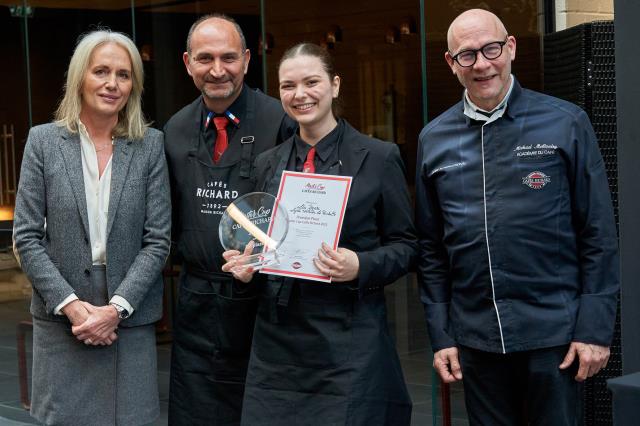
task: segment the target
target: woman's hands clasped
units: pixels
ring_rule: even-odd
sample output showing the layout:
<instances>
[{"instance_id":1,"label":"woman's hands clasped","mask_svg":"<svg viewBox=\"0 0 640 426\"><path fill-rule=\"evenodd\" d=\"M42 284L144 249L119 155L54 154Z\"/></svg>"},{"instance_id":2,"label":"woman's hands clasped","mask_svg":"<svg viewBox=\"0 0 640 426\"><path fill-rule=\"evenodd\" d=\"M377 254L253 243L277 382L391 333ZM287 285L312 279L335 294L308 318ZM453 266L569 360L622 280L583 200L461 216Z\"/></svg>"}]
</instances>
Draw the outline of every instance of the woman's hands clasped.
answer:
<instances>
[{"instance_id":1,"label":"woman's hands clasped","mask_svg":"<svg viewBox=\"0 0 640 426\"><path fill-rule=\"evenodd\" d=\"M120 321L117 311L114 306L110 305L100 306L95 306L87 302L76 300L63 307L63 311L72 323L72 332L77 339L88 345L111 345L117 338L116 330Z\"/></svg>"}]
</instances>

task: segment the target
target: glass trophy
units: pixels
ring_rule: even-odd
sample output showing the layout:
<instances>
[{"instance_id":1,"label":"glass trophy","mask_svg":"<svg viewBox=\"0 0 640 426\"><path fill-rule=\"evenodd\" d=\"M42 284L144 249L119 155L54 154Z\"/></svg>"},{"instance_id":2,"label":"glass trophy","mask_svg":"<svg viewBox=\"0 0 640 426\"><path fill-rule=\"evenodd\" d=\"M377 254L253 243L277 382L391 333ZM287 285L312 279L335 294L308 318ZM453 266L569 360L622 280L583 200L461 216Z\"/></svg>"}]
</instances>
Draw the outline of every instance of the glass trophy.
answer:
<instances>
[{"instance_id":1,"label":"glass trophy","mask_svg":"<svg viewBox=\"0 0 640 426\"><path fill-rule=\"evenodd\" d=\"M279 259L277 249L286 238L289 222L287 211L281 203L276 202L276 198L270 194L262 192L252 192L239 197L228 206L222 216L219 225L219 238L224 250L237 250L243 253L249 244L253 245L251 252L248 256L243 256L241 262L232 268L234 272L243 268L252 267L255 271L267 266L279 264Z\"/></svg>"}]
</instances>

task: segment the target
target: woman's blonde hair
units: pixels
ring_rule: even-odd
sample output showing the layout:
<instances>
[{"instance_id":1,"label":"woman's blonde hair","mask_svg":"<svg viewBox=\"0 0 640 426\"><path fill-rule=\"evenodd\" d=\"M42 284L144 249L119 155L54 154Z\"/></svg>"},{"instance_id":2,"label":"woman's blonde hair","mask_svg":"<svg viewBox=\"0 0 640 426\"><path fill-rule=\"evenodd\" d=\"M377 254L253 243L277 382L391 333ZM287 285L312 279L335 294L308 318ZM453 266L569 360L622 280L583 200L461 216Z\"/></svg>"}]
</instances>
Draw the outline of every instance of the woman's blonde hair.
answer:
<instances>
[{"instance_id":1,"label":"woman's blonde hair","mask_svg":"<svg viewBox=\"0 0 640 426\"><path fill-rule=\"evenodd\" d=\"M113 43L123 48L128 52L132 67L132 89L125 107L118 113L118 122L113 131L114 136L136 140L142 139L148 125L142 112L141 101L143 89L144 75L142 60L137 48L131 39L123 33L113 32L108 29L100 29L81 36L71 58L67 72L64 90L64 95L55 113L55 120L58 125L66 127L72 133L78 133L78 123L82 105L81 94L84 77L89 65L92 55L96 48L106 43Z\"/></svg>"}]
</instances>

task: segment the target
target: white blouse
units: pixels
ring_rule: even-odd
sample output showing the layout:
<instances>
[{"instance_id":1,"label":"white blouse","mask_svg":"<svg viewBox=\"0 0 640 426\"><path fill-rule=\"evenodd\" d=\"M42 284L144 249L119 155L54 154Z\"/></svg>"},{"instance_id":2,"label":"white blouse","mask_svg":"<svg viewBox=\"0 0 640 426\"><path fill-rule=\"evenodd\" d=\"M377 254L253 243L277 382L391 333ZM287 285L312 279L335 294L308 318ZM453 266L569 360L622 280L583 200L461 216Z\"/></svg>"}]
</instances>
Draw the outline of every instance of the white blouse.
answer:
<instances>
[{"instance_id":1,"label":"white blouse","mask_svg":"<svg viewBox=\"0 0 640 426\"><path fill-rule=\"evenodd\" d=\"M85 126L79 121L79 132L81 145L82 163L87 210L93 265L102 265L106 264L106 234L111 182L112 158L110 158L103 172L102 176L99 176L99 171L97 154L93 144Z\"/></svg>"}]
</instances>

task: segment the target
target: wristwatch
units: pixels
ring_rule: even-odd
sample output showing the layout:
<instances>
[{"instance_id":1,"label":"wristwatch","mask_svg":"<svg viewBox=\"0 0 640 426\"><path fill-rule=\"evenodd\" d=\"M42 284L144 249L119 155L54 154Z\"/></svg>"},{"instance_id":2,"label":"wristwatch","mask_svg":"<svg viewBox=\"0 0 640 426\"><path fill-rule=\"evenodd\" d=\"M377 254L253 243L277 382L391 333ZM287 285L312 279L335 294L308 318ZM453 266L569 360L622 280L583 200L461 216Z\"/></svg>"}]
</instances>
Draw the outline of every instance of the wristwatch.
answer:
<instances>
[{"instance_id":1,"label":"wristwatch","mask_svg":"<svg viewBox=\"0 0 640 426\"><path fill-rule=\"evenodd\" d=\"M121 306L116 303L109 303L113 306L114 306L117 312L119 320L120 319L125 319L129 317L130 316L129 312L125 308Z\"/></svg>"}]
</instances>

